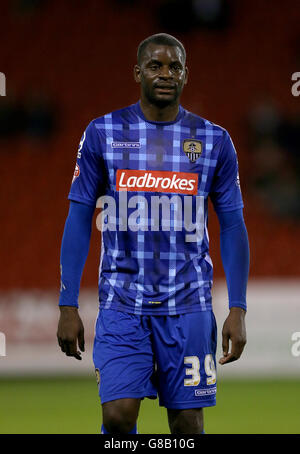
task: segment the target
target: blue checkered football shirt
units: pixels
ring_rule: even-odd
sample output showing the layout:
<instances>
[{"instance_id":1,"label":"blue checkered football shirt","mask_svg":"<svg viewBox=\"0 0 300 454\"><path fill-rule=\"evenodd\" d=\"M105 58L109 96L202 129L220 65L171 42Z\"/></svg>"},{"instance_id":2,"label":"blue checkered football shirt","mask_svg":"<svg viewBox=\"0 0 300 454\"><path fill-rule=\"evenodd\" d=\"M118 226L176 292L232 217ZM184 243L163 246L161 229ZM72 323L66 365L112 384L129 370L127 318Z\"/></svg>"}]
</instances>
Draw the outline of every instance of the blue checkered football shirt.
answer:
<instances>
[{"instance_id":1,"label":"blue checkered football shirt","mask_svg":"<svg viewBox=\"0 0 300 454\"><path fill-rule=\"evenodd\" d=\"M211 309L211 291L213 272L212 262L209 253L209 241L207 227L209 195L216 211L229 211L242 208L243 204L239 183L237 156L229 134L225 129L180 107L176 120L172 122L153 122L146 120L138 103L93 120L88 126L81 139L69 199L109 210L104 217L99 275L99 299L101 307L118 309L137 314L171 315Z\"/></svg>"}]
</instances>

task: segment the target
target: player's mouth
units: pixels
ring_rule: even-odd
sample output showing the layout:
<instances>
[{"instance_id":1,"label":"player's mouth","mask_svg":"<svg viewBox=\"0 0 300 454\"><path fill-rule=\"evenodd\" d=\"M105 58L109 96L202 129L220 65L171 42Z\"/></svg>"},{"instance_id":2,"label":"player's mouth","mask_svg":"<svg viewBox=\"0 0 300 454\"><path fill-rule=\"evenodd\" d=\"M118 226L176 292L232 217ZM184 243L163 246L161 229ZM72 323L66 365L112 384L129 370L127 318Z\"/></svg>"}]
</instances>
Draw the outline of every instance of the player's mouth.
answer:
<instances>
[{"instance_id":1,"label":"player's mouth","mask_svg":"<svg viewBox=\"0 0 300 454\"><path fill-rule=\"evenodd\" d=\"M153 87L156 89L162 91L170 92L175 90L176 86L175 85L167 84L157 84Z\"/></svg>"}]
</instances>

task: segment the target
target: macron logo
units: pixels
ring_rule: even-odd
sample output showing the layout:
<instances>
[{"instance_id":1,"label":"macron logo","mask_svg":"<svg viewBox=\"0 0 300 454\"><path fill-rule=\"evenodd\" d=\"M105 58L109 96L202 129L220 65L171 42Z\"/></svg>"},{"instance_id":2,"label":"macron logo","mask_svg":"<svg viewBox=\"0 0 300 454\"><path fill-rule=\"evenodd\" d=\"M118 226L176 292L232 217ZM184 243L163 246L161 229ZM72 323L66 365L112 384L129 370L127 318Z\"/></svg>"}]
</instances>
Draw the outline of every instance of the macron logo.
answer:
<instances>
[{"instance_id":1,"label":"macron logo","mask_svg":"<svg viewBox=\"0 0 300 454\"><path fill-rule=\"evenodd\" d=\"M141 146L140 142L112 142L111 145L112 148L140 148Z\"/></svg>"},{"instance_id":2,"label":"macron logo","mask_svg":"<svg viewBox=\"0 0 300 454\"><path fill-rule=\"evenodd\" d=\"M117 172L116 185L118 191L166 192L169 193L177 193L193 195L197 195L198 183L198 174L182 172L160 171L132 170L124 169L125 170L118 169Z\"/></svg>"}]
</instances>

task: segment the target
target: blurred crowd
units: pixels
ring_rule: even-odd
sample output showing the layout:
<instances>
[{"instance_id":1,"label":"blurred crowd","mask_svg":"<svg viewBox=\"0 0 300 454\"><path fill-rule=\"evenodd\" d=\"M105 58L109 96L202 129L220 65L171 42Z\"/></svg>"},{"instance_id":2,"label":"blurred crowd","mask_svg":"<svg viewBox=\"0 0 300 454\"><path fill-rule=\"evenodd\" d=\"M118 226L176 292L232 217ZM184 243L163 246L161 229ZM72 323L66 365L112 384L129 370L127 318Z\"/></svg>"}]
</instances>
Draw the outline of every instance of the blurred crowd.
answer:
<instances>
[{"instance_id":1,"label":"blurred crowd","mask_svg":"<svg viewBox=\"0 0 300 454\"><path fill-rule=\"evenodd\" d=\"M162 29L165 29L176 32L189 32L196 28L210 30L215 32L219 31L223 31L229 26L231 17L231 6L230 2L223 0L185 0L184 2L181 0L164 0L166 1L161 1L158 10L158 19Z\"/></svg>"},{"instance_id":2,"label":"blurred crowd","mask_svg":"<svg viewBox=\"0 0 300 454\"><path fill-rule=\"evenodd\" d=\"M284 218L288 217L300 221L300 158L299 154L300 136L300 116L286 116L276 104L275 100L262 95L249 110L248 124L249 150L251 156L249 160L252 164L249 172L251 189L254 194L273 215Z\"/></svg>"},{"instance_id":3,"label":"blurred crowd","mask_svg":"<svg viewBox=\"0 0 300 454\"><path fill-rule=\"evenodd\" d=\"M249 169L247 190L251 190L253 195L262 203L269 212L275 216L300 220L300 160L298 150L300 142L300 114L292 116L286 114L272 97L262 92L248 107L247 130L249 160L252 165ZM8 96L1 97L0 108L0 138L10 139L16 137L22 137L40 141L49 139L58 129L58 116L59 108L46 90L35 86L30 89L20 98L10 92ZM212 33L218 33L226 31L231 24L233 17L235 3L222 0L155 0L157 25L160 29L172 33L187 33L197 29ZM47 4L47 0L15 0L12 4L12 14L27 15L35 14ZM138 4L138 0L114 0L115 5L121 5L125 8ZM76 4L82 0L76 0ZM295 46L299 50L300 46Z\"/></svg>"},{"instance_id":4,"label":"blurred crowd","mask_svg":"<svg viewBox=\"0 0 300 454\"><path fill-rule=\"evenodd\" d=\"M1 98L0 107L0 139L9 139L22 137L34 140L48 140L57 129L57 107L46 91L34 87L33 89L27 91L23 97L14 96L11 90L7 96Z\"/></svg>"}]
</instances>

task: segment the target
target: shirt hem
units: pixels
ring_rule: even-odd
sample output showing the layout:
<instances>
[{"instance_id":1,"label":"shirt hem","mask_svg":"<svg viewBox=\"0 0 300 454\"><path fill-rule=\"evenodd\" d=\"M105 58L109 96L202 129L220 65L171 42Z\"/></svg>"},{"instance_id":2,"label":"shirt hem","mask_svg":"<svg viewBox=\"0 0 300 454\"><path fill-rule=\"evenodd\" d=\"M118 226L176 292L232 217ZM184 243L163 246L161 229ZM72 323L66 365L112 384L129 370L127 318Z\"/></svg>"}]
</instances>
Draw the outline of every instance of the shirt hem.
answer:
<instances>
[{"instance_id":1,"label":"shirt hem","mask_svg":"<svg viewBox=\"0 0 300 454\"><path fill-rule=\"evenodd\" d=\"M99 302L99 310L105 310L110 309L124 312L137 315L149 315L153 316L157 315L161 316L168 315L168 316L175 315L179 315L187 313L203 312L208 311L212 311L213 309L212 303L206 303L205 308L199 306L195 306L188 308L177 309L173 311L169 309L159 310L154 311L152 310L146 310L145 308L141 308L141 310L132 309L114 304L109 306L110 307L105 307L105 303Z\"/></svg>"}]
</instances>

